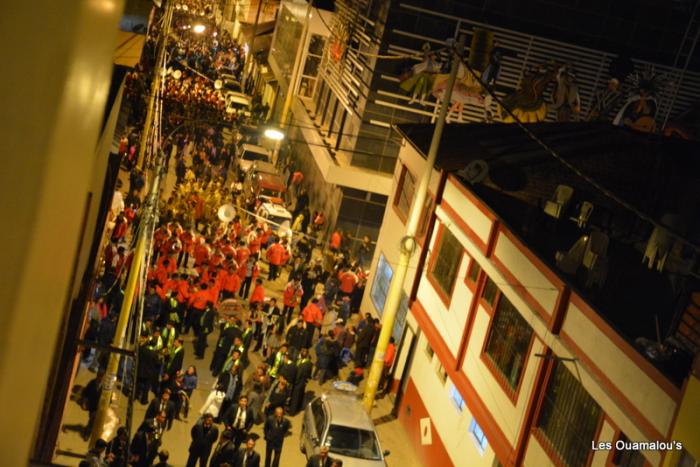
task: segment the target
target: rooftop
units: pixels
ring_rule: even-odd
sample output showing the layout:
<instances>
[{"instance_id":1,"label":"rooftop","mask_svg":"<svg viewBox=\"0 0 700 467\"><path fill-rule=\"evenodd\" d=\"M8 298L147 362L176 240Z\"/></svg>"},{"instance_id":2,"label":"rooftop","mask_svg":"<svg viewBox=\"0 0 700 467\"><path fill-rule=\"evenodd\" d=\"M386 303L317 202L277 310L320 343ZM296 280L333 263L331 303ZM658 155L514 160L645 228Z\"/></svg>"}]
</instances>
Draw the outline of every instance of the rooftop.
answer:
<instances>
[{"instance_id":1,"label":"rooftop","mask_svg":"<svg viewBox=\"0 0 700 467\"><path fill-rule=\"evenodd\" d=\"M657 341L656 316L659 320L661 339L676 339L678 323L687 305L691 292L700 290L699 276L694 268L698 249L675 241L661 272L646 266L642 259L655 226L644 217L658 224L667 224L670 214L674 214L673 230L696 245L700 243L700 144L637 132L607 124L575 123L529 123L528 128L582 174L595 181L596 187L544 150L515 125L501 124L446 125L435 168L452 172L493 211L512 232L622 336L648 357L640 345L639 337ZM555 259L558 252L567 252L582 236L590 236L592 232L604 234L609 240L602 279L591 281L591 274L583 267L567 268ZM698 350L690 345L688 354L683 353L664 361L649 359L674 382L680 385L687 373L691 352ZM433 130L433 125L409 124L399 126L399 131L423 153L427 153ZM560 184L571 187L574 193L557 219L546 214L544 208ZM489 169L487 178L479 184L471 185L458 172L472 161L478 159L485 161ZM580 227L577 222L583 202L592 203L593 210L586 224Z\"/></svg>"}]
</instances>

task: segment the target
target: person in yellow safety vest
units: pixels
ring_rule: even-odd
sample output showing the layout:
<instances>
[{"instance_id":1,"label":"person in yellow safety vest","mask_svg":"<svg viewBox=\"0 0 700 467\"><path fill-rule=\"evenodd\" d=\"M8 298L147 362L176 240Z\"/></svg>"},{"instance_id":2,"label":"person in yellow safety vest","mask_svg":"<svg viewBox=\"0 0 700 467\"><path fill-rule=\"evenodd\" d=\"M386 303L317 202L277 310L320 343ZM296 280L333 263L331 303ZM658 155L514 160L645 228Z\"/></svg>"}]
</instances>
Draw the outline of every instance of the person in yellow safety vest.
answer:
<instances>
[{"instance_id":1,"label":"person in yellow safety vest","mask_svg":"<svg viewBox=\"0 0 700 467\"><path fill-rule=\"evenodd\" d=\"M176 324L169 320L165 328L161 331L161 335L164 345L167 349L171 349L173 347L175 340L178 336L177 331L174 325Z\"/></svg>"},{"instance_id":2,"label":"person in yellow safety vest","mask_svg":"<svg viewBox=\"0 0 700 467\"><path fill-rule=\"evenodd\" d=\"M176 338L172 348L168 351L168 355L163 368L163 381L167 384L175 379L177 372L182 369L184 357L183 339L178 337Z\"/></svg>"},{"instance_id":3,"label":"person in yellow safety vest","mask_svg":"<svg viewBox=\"0 0 700 467\"><path fill-rule=\"evenodd\" d=\"M242 368L245 369L249 366L249 361L248 352L253 335L252 322L248 320L243 331L241 339L242 343L242 350L241 354L242 364Z\"/></svg>"},{"instance_id":4,"label":"person in yellow safety vest","mask_svg":"<svg viewBox=\"0 0 700 467\"><path fill-rule=\"evenodd\" d=\"M147 319L141 323L141 336L145 336L143 335L149 336L152 334L153 330L153 323L151 319Z\"/></svg>"},{"instance_id":5,"label":"person in yellow safety vest","mask_svg":"<svg viewBox=\"0 0 700 467\"><path fill-rule=\"evenodd\" d=\"M148 348L157 352L160 352L163 348L163 340L161 336L161 332L159 328L155 328L152 333L148 344Z\"/></svg>"},{"instance_id":6,"label":"person in yellow safety vest","mask_svg":"<svg viewBox=\"0 0 700 467\"><path fill-rule=\"evenodd\" d=\"M169 292L169 297L167 301L167 307L168 311L167 320L173 322L178 328L181 324L180 313L178 312L179 308L179 303L176 298L172 296L172 292Z\"/></svg>"},{"instance_id":7,"label":"person in yellow safety vest","mask_svg":"<svg viewBox=\"0 0 700 467\"><path fill-rule=\"evenodd\" d=\"M234 347L231 354L225 362L222 369L221 373L227 372L235 365L241 366L242 369L241 363L242 347Z\"/></svg>"},{"instance_id":8,"label":"person in yellow safety vest","mask_svg":"<svg viewBox=\"0 0 700 467\"><path fill-rule=\"evenodd\" d=\"M288 348L287 343L281 345L277 353L275 354L274 361L267 374L273 379L277 378L278 373L279 369L287 354Z\"/></svg>"}]
</instances>

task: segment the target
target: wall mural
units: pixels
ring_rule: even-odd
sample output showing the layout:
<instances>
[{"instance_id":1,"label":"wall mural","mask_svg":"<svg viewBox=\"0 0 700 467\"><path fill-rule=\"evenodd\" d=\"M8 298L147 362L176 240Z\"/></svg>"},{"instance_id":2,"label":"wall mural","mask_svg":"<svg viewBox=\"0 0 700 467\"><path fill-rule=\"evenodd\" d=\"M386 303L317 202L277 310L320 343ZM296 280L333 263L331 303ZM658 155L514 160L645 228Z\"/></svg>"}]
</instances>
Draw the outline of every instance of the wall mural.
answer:
<instances>
[{"instance_id":1,"label":"wall mural","mask_svg":"<svg viewBox=\"0 0 700 467\"><path fill-rule=\"evenodd\" d=\"M583 114L575 63L564 63L553 60L527 66L516 88L502 86L498 87L504 57L516 53L499 46L495 41L493 32L475 27L469 49L468 62L476 77L461 63L452 92L446 121L464 123L465 106L470 105L482 108L482 121L492 122L496 114L503 122L514 123L513 115L525 123L544 122L551 110L557 122L587 121L594 122L607 122L641 131L652 132L656 130L655 118L658 108L657 98L664 87L670 84L666 76L658 73L651 67L635 71L631 59L620 56L611 62L608 69L609 79L593 92L587 111ZM419 62L404 63L399 79L399 87L410 96L407 104L435 108L435 103L440 101L446 89L449 77L449 62L441 50L433 50L430 44L426 43L421 47L422 53ZM491 95L481 84L506 95L496 109Z\"/></svg>"}]
</instances>

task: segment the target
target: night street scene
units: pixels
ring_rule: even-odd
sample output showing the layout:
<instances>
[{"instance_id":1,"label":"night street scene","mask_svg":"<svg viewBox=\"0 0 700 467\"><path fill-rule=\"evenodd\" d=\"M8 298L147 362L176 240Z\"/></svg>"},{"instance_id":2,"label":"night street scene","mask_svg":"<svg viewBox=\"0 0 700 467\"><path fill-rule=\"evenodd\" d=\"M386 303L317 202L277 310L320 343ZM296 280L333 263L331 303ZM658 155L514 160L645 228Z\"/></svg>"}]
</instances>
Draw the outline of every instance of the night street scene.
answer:
<instances>
[{"instance_id":1,"label":"night street scene","mask_svg":"<svg viewBox=\"0 0 700 467\"><path fill-rule=\"evenodd\" d=\"M0 193L3 215L0 293L0 466L164 467L699 467L700 459L700 0L36 0L8 2L0 19L3 58Z\"/></svg>"}]
</instances>

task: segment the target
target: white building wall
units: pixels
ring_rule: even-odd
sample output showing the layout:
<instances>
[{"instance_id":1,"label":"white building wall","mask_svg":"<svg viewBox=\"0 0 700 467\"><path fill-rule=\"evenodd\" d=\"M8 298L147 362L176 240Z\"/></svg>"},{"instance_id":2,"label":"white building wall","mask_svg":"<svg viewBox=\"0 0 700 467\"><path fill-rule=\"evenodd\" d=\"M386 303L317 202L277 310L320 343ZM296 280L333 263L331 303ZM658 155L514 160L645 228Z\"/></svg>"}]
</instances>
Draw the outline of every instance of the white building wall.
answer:
<instances>
[{"instance_id":1,"label":"white building wall","mask_svg":"<svg viewBox=\"0 0 700 467\"><path fill-rule=\"evenodd\" d=\"M473 417L465 404L461 412L452 400L450 394L452 384L449 379L443 384L437 374L439 361L436 355L429 359L426 349L428 341L423 333L419 339L413 361L411 376L413 382L448 453L455 467L492 467L495 455L489 444L483 454L479 451L472 434L468 430Z\"/></svg>"}]
</instances>

